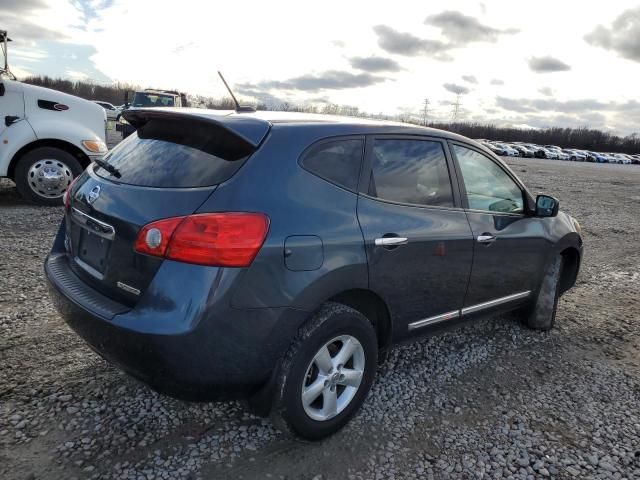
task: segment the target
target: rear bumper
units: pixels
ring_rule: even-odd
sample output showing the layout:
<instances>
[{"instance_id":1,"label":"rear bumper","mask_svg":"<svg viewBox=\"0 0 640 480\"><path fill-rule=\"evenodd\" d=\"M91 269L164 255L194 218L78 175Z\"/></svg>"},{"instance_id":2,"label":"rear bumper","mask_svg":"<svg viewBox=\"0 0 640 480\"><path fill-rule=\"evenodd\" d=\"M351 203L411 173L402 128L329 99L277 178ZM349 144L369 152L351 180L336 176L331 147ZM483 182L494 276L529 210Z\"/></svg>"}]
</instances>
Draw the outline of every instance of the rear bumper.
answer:
<instances>
[{"instance_id":1,"label":"rear bumper","mask_svg":"<svg viewBox=\"0 0 640 480\"><path fill-rule=\"evenodd\" d=\"M199 302L195 305L193 296L174 289L176 283L198 274L197 270L206 268L167 262L170 268L160 269L152 283L135 307L131 309L115 302L89 287L73 273L63 249L64 226L60 229L52 251L45 262L45 271L54 303L67 324L88 343L91 348L111 363L160 392L185 400L217 400L248 394L267 381L300 325L309 313L289 308L266 308L242 310L229 307L223 268L215 275L203 275L197 280L210 282Z\"/></svg>"}]
</instances>

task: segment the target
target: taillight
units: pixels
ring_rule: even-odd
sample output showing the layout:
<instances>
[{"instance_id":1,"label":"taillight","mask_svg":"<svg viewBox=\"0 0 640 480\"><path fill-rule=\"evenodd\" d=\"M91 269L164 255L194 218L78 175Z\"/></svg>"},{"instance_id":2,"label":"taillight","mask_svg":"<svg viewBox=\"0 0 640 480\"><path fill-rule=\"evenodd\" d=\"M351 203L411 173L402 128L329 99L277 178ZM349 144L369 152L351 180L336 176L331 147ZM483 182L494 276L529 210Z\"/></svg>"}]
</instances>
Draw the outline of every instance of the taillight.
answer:
<instances>
[{"instance_id":1,"label":"taillight","mask_svg":"<svg viewBox=\"0 0 640 480\"><path fill-rule=\"evenodd\" d=\"M213 266L236 267L245 267L250 265L264 242L269 226L269 219L265 214L253 213L228 212L224 213L196 214L184 217L177 217L156 221L144 226L137 235L134 248L137 252L183 262Z\"/></svg>"},{"instance_id":2,"label":"taillight","mask_svg":"<svg viewBox=\"0 0 640 480\"><path fill-rule=\"evenodd\" d=\"M71 182L67 188L63 195L63 202L65 209L68 209L70 205L70 201L71 191L73 187L79 178L78 174Z\"/></svg>"}]
</instances>

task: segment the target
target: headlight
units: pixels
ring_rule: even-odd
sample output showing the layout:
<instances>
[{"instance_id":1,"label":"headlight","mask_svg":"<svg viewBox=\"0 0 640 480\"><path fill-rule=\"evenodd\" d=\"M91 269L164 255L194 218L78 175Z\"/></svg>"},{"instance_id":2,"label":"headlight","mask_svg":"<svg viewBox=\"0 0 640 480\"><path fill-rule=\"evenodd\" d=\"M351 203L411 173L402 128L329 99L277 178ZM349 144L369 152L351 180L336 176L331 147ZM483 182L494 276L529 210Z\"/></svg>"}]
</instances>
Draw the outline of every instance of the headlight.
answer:
<instances>
[{"instance_id":1,"label":"headlight","mask_svg":"<svg viewBox=\"0 0 640 480\"><path fill-rule=\"evenodd\" d=\"M106 153L108 149L105 143L101 141L91 140L83 140L82 143L85 149L93 153L97 153L99 154Z\"/></svg>"},{"instance_id":2,"label":"headlight","mask_svg":"<svg viewBox=\"0 0 640 480\"><path fill-rule=\"evenodd\" d=\"M582 231L581 232L581 227L579 223L575 218L571 217L574 227L579 235L581 235Z\"/></svg>"},{"instance_id":3,"label":"headlight","mask_svg":"<svg viewBox=\"0 0 640 480\"><path fill-rule=\"evenodd\" d=\"M120 118L120 123L125 124L129 124L129 122L124 118L125 117L121 115Z\"/></svg>"}]
</instances>

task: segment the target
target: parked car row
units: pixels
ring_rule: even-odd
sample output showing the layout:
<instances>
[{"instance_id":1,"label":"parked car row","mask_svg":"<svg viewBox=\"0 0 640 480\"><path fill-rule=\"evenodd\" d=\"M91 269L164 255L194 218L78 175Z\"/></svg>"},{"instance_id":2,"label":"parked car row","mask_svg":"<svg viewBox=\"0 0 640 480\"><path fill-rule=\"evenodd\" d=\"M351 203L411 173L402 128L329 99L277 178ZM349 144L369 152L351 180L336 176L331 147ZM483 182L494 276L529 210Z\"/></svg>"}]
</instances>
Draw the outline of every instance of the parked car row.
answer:
<instances>
[{"instance_id":1,"label":"parked car row","mask_svg":"<svg viewBox=\"0 0 640 480\"><path fill-rule=\"evenodd\" d=\"M92 101L102 107L105 111L108 120L112 120L119 121L123 110L125 109L125 105L115 106L108 102L96 100Z\"/></svg>"},{"instance_id":2,"label":"parked car row","mask_svg":"<svg viewBox=\"0 0 640 480\"><path fill-rule=\"evenodd\" d=\"M539 145L521 142L510 142L510 143L480 139L476 140L496 154L502 156L537 158L541 158L584 162L605 163L630 164L640 164L640 154L633 155L621 153L603 153L577 149L563 148L553 145Z\"/></svg>"}]
</instances>

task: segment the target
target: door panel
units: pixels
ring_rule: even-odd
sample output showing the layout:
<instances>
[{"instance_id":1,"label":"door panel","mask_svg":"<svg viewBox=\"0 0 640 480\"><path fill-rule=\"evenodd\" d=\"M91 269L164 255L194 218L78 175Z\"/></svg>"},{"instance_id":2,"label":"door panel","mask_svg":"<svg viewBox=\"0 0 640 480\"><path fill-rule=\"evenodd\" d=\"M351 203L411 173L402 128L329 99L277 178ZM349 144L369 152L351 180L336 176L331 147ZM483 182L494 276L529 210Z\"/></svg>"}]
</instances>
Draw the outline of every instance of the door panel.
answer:
<instances>
[{"instance_id":1,"label":"door panel","mask_svg":"<svg viewBox=\"0 0 640 480\"><path fill-rule=\"evenodd\" d=\"M5 90L4 95L0 96L0 136L6 128L6 121L7 117L15 117L14 122L24 118L24 103L23 94L19 83L10 81L2 82Z\"/></svg>"},{"instance_id":2,"label":"door panel","mask_svg":"<svg viewBox=\"0 0 640 480\"><path fill-rule=\"evenodd\" d=\"M470 147L452 143L452 150L461 182L461 192L474 238L474 253L472 270L464 306L469 307L493 300L525 292L533 293L539 283L550 247L542 220L525 214L525 194L521 186L503 166L486 155Z\"/></svg>"},{"instance_id":3,"label":"door panel","mask_svg":"<svg viewBox=\"0 0 640 480\"><path fill-rule=\"evenodd\" d=\"M539 219L522 216L506 215L468 211L467 214L475 240L473 266L467 295L463 306L467 307L491 300L526 291L533 292L538 284L546 258L546 253L550 246L547 242ZM493 236L494 240L484 243L478 241L479 236Z\"/></svg>"},{"instance_id":4,"label":"door panel","mask_svg":"<svg viewBox=\"0 0 640 480\"><path fill-rule=\"evenodd\" d=\"M364 236L368 262L370 288L381 295L389 307L398 335L408 334L408 324L414 322L461 308L470 272L473 244L468 223L464 211L425 208L393 204L361 196L358 203L358 216ZM407 243L395 246L376 245L374 241L390 235L407 238Z\"/></svg>"},{"instance_id":5,"label":"door panel","mask_svg":"<svg viewBox=\"0 0 640 480\"><path fill-rule=\"evenodd\" d=\"M462 306L471 268L473 241L465 212L459 206L457 189L453 189L449 173L452 169L442 142L436 139L408 137L372 137L367 139L366 160L360 184L361 194L358 201L358 217L365 241L369 270L369 284L371 289L381 295L387 304L393 319L396 338L409 335L410 324L459 310ZM448 320L447 315L432 322Z\"/></svg>"}]
</instances>

